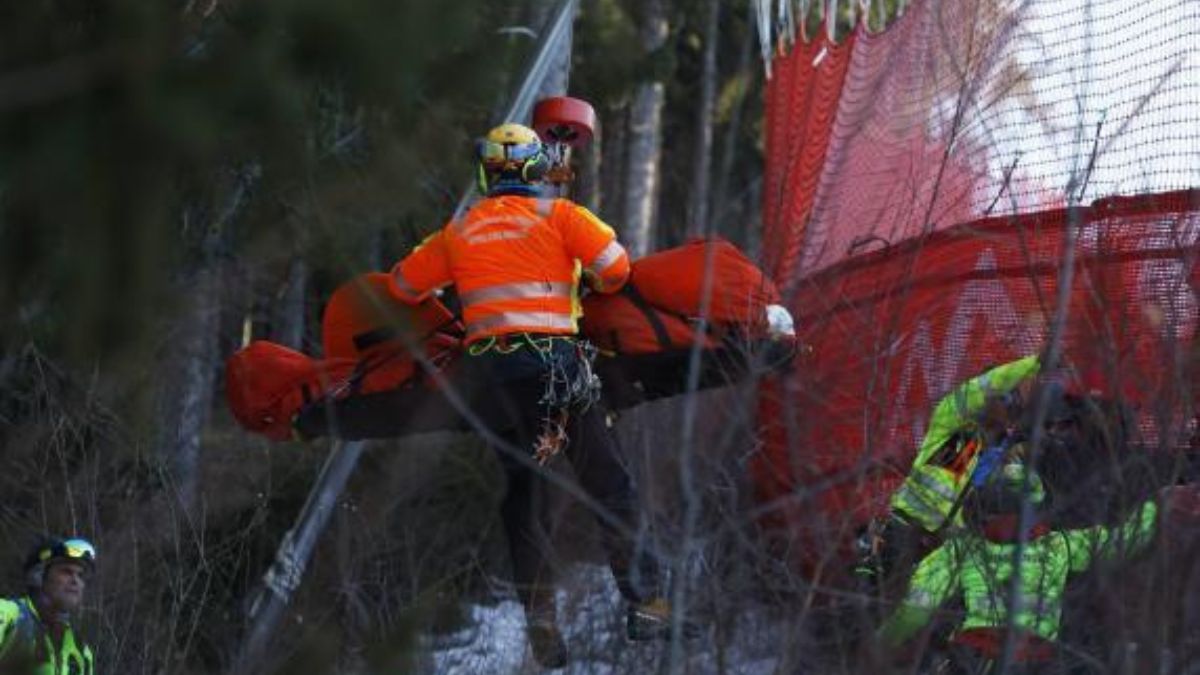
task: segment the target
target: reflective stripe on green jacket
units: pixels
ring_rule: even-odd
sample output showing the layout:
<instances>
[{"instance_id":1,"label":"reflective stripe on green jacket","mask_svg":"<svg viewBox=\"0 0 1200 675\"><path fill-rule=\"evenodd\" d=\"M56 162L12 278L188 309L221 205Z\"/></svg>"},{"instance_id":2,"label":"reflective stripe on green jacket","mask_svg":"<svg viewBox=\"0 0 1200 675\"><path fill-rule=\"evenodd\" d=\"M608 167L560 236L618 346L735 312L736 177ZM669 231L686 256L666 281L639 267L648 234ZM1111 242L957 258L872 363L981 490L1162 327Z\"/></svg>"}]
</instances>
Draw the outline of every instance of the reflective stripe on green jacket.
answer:
<instances>
[{"instance_id":1,"label":"reflective stripe on green jacket","mask_svg":"<svg viewBox=\"0 0 1200 675\"><path fill-rule=\"evenodd\" d=\"M94 675L94 659L91 648L78 639L69 625L64 630L61 643L57 649L40 620L35 605L27 596L16 600L0 599L0 672L6 672L14 664L35 664L31 675Z\"/></svg>"},{"instance_id":2,"label":"reflective stripe on green jacket","mask_svg":"<svg viewBox=\"0 0 1200 675\"><path fill-rule=\"evenodd\" d=\"M976 436L976 417L984 408L989 397L1008 394L1027 378L1036 374L1040 366L1037 355L1032 355L997 367L965 382L937 403L909 474L891 501L891 507L930 532L936 532L945 521L974 468L975 457L971 457L954 471L944 466L931 464L930 460L950 442L957 443L950 456L955 457L965 450L978 454L982 440Z\"/></svg>"},{"instance_id":3,"label":"reflective stripe on green jacket","mask_svg":"<svg viewBox=\"0 0 1200 675\"><path fill-rule=\"evenodd\" d=\"M1085 571L1095 560L1132 554L1149 542L1156 529L1157 504L1152 500L1142 504L1117 528L1098 526L1086 529L1050 532L1027 542L1019 567L1020 589L1014 613L1010 607L1014 559L1017 543L989 541L975 534L949 540L922 560L911 577L908 592L901 606L879 631L890 644L900 644L926 624L936 609L949 598L961 594L966 608L966 617L960 629L989 628L1007 628L1011 616L1014 627L1052 641L1059 635L1062 596L1070 573Z\"/></svg>"}]
</instances>

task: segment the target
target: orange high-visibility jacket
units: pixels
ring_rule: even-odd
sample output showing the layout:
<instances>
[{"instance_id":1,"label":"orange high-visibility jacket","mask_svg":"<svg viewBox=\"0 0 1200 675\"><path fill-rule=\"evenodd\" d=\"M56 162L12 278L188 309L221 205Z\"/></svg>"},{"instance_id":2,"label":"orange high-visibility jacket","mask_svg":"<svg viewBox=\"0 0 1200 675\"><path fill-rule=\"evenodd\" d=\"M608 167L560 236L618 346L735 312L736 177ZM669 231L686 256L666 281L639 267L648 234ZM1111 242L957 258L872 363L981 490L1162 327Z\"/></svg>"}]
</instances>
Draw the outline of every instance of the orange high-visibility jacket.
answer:
<instances>
[{"instance_id":1,"label":"orange high-visibility jacket","mask_svg":"<svg viewBox=\"0 0 1200 675\"><path fill-rule=\"evenodd\" d=\"M613 230L585 208L565 199L542 199L512 194L482 199L457 220L430 236L394 267L391 276L393 291L405 301L418 302L436 289L454 283L462 303L468 343L490 336L524 332L571 335L578 332L577 319L581 314L578 291L581 273L586 273L594 290L609 293L619 290L629 277L630 263Z\"/></svg>"}]
</instances>

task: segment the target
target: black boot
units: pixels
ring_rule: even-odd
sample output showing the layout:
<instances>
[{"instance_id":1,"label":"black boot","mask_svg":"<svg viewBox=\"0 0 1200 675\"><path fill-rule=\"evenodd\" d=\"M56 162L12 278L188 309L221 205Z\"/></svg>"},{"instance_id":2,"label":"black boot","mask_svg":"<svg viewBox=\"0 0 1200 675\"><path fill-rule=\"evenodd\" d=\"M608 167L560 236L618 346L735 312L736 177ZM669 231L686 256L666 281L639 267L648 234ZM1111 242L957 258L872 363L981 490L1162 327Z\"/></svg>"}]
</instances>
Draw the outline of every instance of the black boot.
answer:
<instances>
[{"instance_id":1,"label":"black boot","mask_svg":"<svg viewBox=\"0 0 1200 675\"><path fill-rule=\"evenodd\" d=\"M542 667L549 669L563 668L568 662L568 653L565 643L557 627L557 604L553 588L540 584L531 588L525 600L526 631L528 640L535 659Z\"/></svg>"},{"instance_id":2,"label":"black boot","mask_svg":"<svg viewBox=\"0 0 1200 675\"><path fill-rule=\"evenodd\" d=\"M566 646L561 634L553 622L538 621L527 624L527 636L535 660L543 667L549 669L557 669L565 667L568 661L568 655Z\"/></svg>"}]
</instances>

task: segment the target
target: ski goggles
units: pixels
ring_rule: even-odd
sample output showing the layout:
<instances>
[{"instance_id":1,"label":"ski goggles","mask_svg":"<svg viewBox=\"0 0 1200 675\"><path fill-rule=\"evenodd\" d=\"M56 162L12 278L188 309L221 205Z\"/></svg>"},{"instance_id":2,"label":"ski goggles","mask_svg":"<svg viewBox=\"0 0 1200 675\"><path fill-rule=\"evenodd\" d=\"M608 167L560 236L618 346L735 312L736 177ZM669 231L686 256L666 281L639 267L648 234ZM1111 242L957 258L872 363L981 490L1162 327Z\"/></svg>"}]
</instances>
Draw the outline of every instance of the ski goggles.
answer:
<instances>
[{"instance_id":1,"label":"ski goggles","mask_svg":"<svg viewBox=\"0 0 1200 675\"><path fill-rule=\"evenodd\" d=\"M478 141L476 149L479 160L486 165L515 164L520 164L535 157L543 151L541 143L500 143L484 139Z\"/></svg>"},{"instance_id":2,"label":"ski goggles","mask_svg":"<svg viewBox=\"0 0 1200 675\"><path fill-rule=\"evenodd\" d=\"M96 555L95 547L87 540L80 538L70 538L42 549L39 553L39 559L43 562L50 560L62 560L82 562L89 566L94 566Z\"/></svg>"}]
</instances>

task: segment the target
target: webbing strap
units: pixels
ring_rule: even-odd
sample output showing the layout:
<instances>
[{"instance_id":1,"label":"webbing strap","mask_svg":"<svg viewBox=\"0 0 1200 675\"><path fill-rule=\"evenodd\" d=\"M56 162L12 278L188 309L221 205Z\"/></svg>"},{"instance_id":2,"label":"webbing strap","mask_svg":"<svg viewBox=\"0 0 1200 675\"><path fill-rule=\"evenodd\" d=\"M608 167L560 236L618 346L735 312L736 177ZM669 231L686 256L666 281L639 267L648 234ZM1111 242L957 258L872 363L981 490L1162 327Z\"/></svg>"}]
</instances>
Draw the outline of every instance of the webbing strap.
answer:
<instances>
[{"instance_id":1,"label":"webbing strap","mask_svg":"<svg viewBox=\"0 0 1200 675\"><path fill-rule=\"evenodd\" d=\"M374 346L397 338L401 334L392 327L379 327L374 329L355 334L352 339L355 349L360 352L364 351Z\"/></svg>"},{"instance_id":2,"label":"webbing strap","mask_svg":"<svg viewBox=\"0 0 1200 675\"><path fill-rule=\"evenodd\" d=\"M649 304L636 288L632 282L628 282L622 287L621 292L627 295L635 306L642 312L652 329L661 348L670 349L673 345L665 326L654 307Z\"/></svg>"},{"instance_id":3,"label":"webbing strap","mask_svg":"<svg viewBox=\"0 0 1200 675\"><path fill-rule=\"evenodd\" d=\"M575 290L575 284L571 282L529 281L487 286L468 291L460 292L459 297L464 307L490 302L529 299L570 299Z\"/></svg>"}]
</instances>

